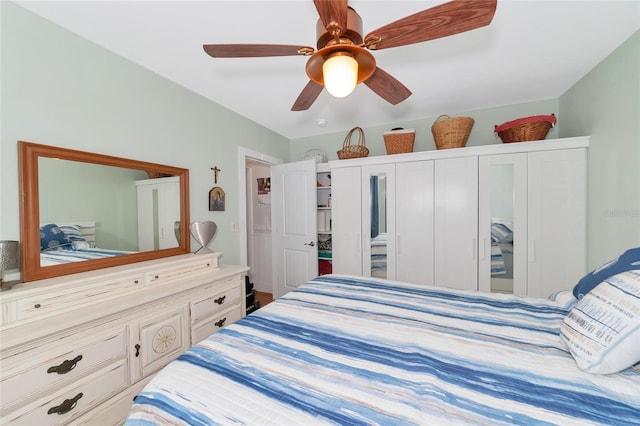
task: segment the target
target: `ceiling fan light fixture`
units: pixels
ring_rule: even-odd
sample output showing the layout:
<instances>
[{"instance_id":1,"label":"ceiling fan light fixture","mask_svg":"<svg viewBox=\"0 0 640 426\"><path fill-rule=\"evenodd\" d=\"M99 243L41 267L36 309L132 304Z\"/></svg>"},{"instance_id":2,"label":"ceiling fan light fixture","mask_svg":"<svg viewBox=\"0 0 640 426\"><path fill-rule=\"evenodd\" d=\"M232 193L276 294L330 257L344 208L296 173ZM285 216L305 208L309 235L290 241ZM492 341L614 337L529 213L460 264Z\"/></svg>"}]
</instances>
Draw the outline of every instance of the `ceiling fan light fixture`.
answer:
<instances>
[{"instance_id":1,"label":"ceiling fan light fixture","mask_svg":"<svg viewBox=\"0 0 640 426\"><path fill-rule=\"evenodd\" d=\"M354 57L347 52L335 52L323 63L322 67L324 84L326 89L332 96L340 98L345 97L352 93L358 83L358 63Z\"/></svg>"}]
</instances>

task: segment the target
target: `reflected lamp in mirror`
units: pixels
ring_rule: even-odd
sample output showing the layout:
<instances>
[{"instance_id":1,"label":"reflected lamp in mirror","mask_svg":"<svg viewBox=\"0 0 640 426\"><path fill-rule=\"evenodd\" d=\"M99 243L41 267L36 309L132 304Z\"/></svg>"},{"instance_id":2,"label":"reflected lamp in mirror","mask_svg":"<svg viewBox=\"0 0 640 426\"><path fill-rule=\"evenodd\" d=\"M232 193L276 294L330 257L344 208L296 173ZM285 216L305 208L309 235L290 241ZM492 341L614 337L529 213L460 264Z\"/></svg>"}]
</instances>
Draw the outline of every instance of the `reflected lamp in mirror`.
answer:
<instances>
[{"instance_id":1,"label":"reflected lamp in mirror","mask_svg":"<svg viewBox=\"0 0 640 426\"><path fill-rule=\"evenodd\" d=\"M17 269L19 266L19 242L10 240L2 240L0 243L0 286L2 288L4 271L8 270Z\"/></svg>"}]
</instances>

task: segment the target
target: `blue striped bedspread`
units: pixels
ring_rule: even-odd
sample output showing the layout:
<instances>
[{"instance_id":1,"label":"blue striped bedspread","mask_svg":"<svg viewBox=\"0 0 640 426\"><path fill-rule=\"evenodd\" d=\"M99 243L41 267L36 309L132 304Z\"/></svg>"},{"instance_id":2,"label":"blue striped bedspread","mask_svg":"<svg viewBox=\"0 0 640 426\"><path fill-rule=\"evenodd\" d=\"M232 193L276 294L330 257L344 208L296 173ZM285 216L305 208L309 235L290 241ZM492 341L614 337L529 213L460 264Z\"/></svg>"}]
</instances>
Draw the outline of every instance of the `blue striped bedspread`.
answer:
<instances>
[{"instance_id":1,"label":"blue striped bedspread","mask_svg":"<svg viewBox=\"0 0 640 426\"><path fill-rule=\"evenodd\" d=\"M69 249L49 250L40 253L40 258L41 266L49 266L85 260L89 260L105 258L127 254L136 253L131 251L125 251L94 248L87 248L85 249Z\"/></svg>"},{"instance_id":2,"label":"blue striped bedspread","mask_svg":"<svg viewBox=\"0 0 640 426\"><path fill-rule=\"evenodd\" d=\"M559 327L570 306L550 300L424 287L378 279L331 275L323 275L205 339L160 371L137 397L125 424L130 425L204 424L295 425L337 424L342 425L437 425L462 424L485 425L572 425L595 424L620 425L640 424L640 365L612 375L595 375L581 372L559 339Z\"/></svg>"}]
</instances>

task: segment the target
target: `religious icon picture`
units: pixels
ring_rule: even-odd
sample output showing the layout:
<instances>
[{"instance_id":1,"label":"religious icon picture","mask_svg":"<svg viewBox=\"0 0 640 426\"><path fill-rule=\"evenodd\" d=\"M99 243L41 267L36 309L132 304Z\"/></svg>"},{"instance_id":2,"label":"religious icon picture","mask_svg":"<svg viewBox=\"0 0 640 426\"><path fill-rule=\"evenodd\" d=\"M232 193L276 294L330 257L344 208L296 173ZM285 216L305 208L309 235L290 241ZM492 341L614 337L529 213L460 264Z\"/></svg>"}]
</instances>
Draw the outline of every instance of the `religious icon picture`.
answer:
<instances>
[{"instance_id":1,"label":"religious icon picture","mask_svg":"<svg viewBox=\"0 0 640 426\"><path fill-rule=\"evenodd\" d=\"M224 190L220 187L216 186L209 191L209 211L225 211L225 194Z\"/></svg>"},{"instance_id":2,"label":"religious icon picture","mask_svg":"<svg viewBox=\"0 0 640 426\"><path fill-rule=\"evenodd\" d=\"M265 194L269 194L271 189L270 177L266 177L268 178L257 178L258 192L258 194L264 195Z\"/></svg>"}]
</instances>

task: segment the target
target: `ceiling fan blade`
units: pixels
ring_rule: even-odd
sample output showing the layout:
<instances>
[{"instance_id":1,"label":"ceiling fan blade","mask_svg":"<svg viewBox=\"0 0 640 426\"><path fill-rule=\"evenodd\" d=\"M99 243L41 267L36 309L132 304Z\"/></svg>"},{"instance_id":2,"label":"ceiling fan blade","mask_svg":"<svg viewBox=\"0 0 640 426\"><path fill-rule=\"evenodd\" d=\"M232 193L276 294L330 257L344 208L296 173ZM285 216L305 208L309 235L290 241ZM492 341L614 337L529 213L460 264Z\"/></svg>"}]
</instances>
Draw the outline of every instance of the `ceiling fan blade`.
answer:
<instances>
[{"instance_id":1,"label":"ceiling fan blade","mask_svg":"<svg viewBox=\"0 0 640 426\"><path fill-rule=\"evenodd\" d=\"M333 23L337 24L340 30L339 36L347 29L347 22L348 0L313 0L321 20L324 26L330 34L332 33Z\"/></svg>"},{"instance_id":2,"label":"ceiling fan blade","mask_svg":"<svg viewBox=\"0 0 640 426\"><path fill-rule=\"evenodd\" d=\"M208 44L203 46L206 53L215 58L232 58L255 57L286 56L291 56L309 54L315 51L313 48L305 46L259 44L258 44Z\"/></svg>"},{"instance_id":3,"label":"ceiling fan blade","mask_svg":"<svg viewBox=\"0 0 640 426\"><path fill-rule=\"evenodd\" d=\"M309 109L310 107L318 97L322 91L324 87L321 85L316 83L312 80L310 80L298 97L295 102L290 111L301 111Z\"/></svg>"},{"instance_id":4,"label":"ceiling fan blade","mask_svg":"<svg viewBox=\"0 0 640 426\"><path fill-rule=\"evenodd\" d=\"M417 43L448 36L472 30L488 25L492 20L496 10L497 0L455 0L425 10L393 22L369 33L365 38L365 43L370 40L380 39L371 43L368 48L374 50L383 49Z\"/></svg>"},{"instance_id":5,"label":"ceiling fan blade","mask_svg":"<svg viewBox=\"0 0 640 426\"><path fill-rule=\"evenodd\" d=\"M369 88L381 97L393 105L396 105L406 99L413 93L396 79L392 76L378 67L377 66L374 72L367 80L363 81Z\"/></svg>"}]
</instances>

